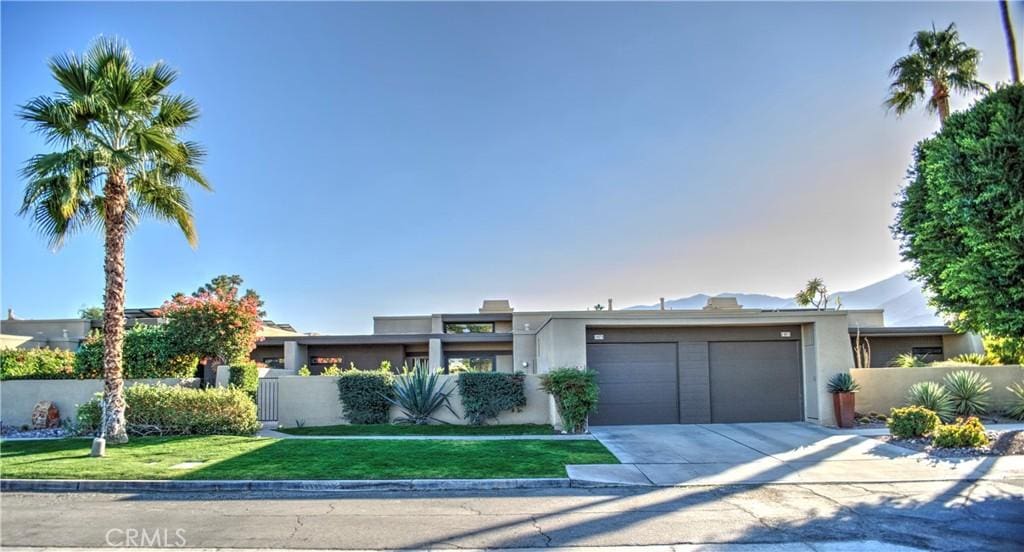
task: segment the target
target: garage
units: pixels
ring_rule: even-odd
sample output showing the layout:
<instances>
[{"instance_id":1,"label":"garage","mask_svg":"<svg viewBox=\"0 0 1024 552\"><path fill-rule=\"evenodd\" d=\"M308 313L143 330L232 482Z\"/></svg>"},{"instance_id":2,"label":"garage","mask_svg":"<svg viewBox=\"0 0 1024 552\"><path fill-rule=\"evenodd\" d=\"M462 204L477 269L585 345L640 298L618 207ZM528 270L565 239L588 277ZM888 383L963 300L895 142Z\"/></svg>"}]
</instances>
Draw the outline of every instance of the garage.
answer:
<instances>
[{"instance_id":1,"label":"garage","mask_svg":"<svg viewBox=\"0 0 1024 552\"><path fill-rule=\"evenodd\" d=\"M600 395L598 411L591 416L591 425L765 422L803 420L802 372L800 342L788 337L801 334L797 328L588 328L587 366L597 372Z\"/></svg>"}]
</instances>

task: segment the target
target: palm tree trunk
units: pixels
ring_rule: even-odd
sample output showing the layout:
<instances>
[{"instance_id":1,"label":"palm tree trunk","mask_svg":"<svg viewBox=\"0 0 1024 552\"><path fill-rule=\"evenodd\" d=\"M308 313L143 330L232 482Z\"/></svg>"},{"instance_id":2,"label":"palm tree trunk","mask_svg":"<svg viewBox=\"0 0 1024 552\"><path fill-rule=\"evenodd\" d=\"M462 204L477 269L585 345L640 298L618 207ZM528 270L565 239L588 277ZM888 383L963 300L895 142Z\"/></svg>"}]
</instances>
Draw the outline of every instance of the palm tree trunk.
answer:
<instances>
[{"instance_id":1,"label":"palm tree trunk","mask_svg":"<svg viewBox=\"0 0 1024 552\"><path fill-rule=\"evenodd\" d=\"M107 409L106 438L113 443L124 443L128 441L125 416L126 407L123 389L122 367L124 332L125 262L126 213L128 195L125 174L122 170L110 172L105 184L105 256L104 267L106 283L104 299L103 327L104 331L104 400Z\"/></svg>"},{"instance_id":2,"label":"palm tree trunk","mask_svg":"<svg viewBox=\"0 0 1024 552\"><path fill-rule=\"evenodd\" d=\"M946 120L950 113L949 96L948 88L945 83L941 82L938 80L933 80L932 83L933 97L940 119L940 126L944 126Z\"/></svg>"},{"instance_id":3,"label":"palm tree trunk","mask_svg":"<svg viewBox=\"0 0 1024 552\"><path fill-rule=\"evenodd\" d=\"M1015 39L1011 20L1007 0L999 0L1000 7L1007 46L1011 73L1011 79L1013 83L1020 83L1020 78Z\"/></svg>"}]
</instances>

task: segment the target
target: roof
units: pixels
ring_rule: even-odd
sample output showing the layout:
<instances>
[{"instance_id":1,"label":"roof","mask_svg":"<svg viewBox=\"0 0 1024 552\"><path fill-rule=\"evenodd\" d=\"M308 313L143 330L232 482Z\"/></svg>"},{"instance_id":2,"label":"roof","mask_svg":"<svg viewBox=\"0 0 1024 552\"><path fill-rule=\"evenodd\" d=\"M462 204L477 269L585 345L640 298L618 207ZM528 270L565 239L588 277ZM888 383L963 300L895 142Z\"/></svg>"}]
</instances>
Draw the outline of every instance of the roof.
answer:
<instances>
[{"instance_id":1,"label":"roof","mask_svg":"<svg viewBox=\"0 0 1024 552\"><path fill-rule=\"evenodd\" d=\"M900 336L918 336L941 335L956 335L959 333L946 326L904 326L900 327L865 327L857 328L851 327L849 331L851 335L856 335L859 329L859 334L863 337Z\"/></svg>"},{"instance_id":2,"label":"roof","mask_svg":"<svg viewBox=\"0 0 1024 552\"><path fill-rule=\"evenodd\" d=\"M424 344L435 338L440 339L444 343L487 343L512 342L512 333L466 333L461 334L375 334L353 335L306 335L284 336L267 336L259 345L281 345L285 342L294 341L301 345L378 345L401 344Z\"/></svg>"}]
</instances>

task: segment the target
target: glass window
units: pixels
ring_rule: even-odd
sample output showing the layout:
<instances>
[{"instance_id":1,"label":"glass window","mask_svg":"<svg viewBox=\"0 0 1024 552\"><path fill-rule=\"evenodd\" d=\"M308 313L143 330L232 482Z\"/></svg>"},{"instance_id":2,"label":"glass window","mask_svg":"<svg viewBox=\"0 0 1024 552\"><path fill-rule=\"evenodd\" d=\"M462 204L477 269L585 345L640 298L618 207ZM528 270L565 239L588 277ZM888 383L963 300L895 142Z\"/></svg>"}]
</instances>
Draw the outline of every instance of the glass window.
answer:
<instances>
[{"instance_id":1,"label":"glass window","mask_svg":"<svg viewBox=\"0 0 1024 552\"><path fill-rule=\"evenodd\" d=\"M455 374L465 372L488 372L495 371L496 367L495 356L466 356L452 356L447 358L446 365L446 373Z\"/></svg>"},{"instance_id":2,"label":"glass window","mask_svg":"<svg viewBox=\"0 0 1024 552\"><path fill-rule=\"evenodd\" d=\"M425 356L410 356L405 358L405 366L408 370L427 369L429 366L429 357Z\"/></svg>"},{"instance_id":3,"label":"glass window","mask_svg":"<svg viewBox=\"0 0 1024 552\"><path fill-rule=\"evenodd\" d=\"M343 357L332 357L314 356L309 358L309 364L314 365L335 365L342 366Z\"/></svg>"},{"instance_id":4,"label":"glass window","mask_svg":"<svg viewBox=\"0 0 1024 552\"><path fill-rule=\"evenodd\" d=\"M261 362L269 368L276 369L284 369L284 357L263 357Z\"/></svg>"},{"instance_id":5,"label":"glass window","mask_svg":"<svg viewBox=\"0 0 1024 552\"><path fill-rule=\"evenodd\" d=\"M493 322L488 322L486 323L445 323L444 328L445 333L451 334L468 333L494 333L495 329Z\"/></svg>"},{"instance_id":6,"label":"glass window","mask_svg":"<svg viewBox=\"0 0 1024 552\"><path fill-rule=\"evenodd\" d=\"M943 357L943 348L940 346L934 346L932 347L912 347L912 355L916 357Z\"/></svg>"}]
</instances>

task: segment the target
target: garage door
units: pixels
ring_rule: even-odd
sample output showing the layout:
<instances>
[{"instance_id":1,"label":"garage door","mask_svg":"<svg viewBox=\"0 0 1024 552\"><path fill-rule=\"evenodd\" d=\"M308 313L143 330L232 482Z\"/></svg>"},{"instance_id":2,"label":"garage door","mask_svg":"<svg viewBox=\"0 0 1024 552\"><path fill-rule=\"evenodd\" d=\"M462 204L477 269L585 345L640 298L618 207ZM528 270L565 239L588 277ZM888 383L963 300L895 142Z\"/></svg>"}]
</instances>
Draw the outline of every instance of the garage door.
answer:
<instances>
[{"instance_id":1,"label":"garage door","mask_svg":"<svg viewBox=\"0 0 1024 552\"><path fill-rule=\"evenodd\" d=\"M676 343L626 343L622 344L592 344L587 346L587 357L588 367L596 371L600 390L598 411L590 416L591 425L652 424L673 424L679 422L679 411Z\"/></svg>"},{"instance_id":2,"label":"garage door","mask_svg":"<svg viewBox=\"0 0 1024 552\"><path fill-rule=\"evenodd\" d=\"M795 341L778 341L774 342L709 342L710 389L711 399L711 419L713 423L797 421L802 419L801 369L799 343Z\"/></svg>"}]
</instances>

